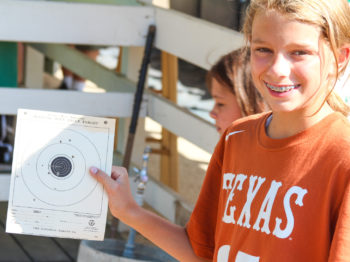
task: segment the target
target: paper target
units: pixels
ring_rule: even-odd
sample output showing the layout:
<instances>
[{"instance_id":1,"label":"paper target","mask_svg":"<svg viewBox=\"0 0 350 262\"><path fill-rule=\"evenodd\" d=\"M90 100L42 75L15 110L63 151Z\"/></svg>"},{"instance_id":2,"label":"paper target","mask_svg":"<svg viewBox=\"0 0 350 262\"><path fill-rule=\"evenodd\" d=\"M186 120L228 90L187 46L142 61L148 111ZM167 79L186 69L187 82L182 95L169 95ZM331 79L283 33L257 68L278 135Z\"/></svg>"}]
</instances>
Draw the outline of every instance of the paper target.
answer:
<instances>
[{"instance_id":1,"label":"paper target","mask_svg":"<svg viewBox=\"0 0 350 262\"><path fill-rule=\"evenodd\" d=\"M95 180L89 173L89 168L94 165L108 174L111 173L114 146L115 124L114 119L35 110L18 109L15 141L6 226L6 232L54 237L96 240L103 240L108 208L108 200L104 187Z\"/></svg>"},{"instance_id":2,"label":"paper target","mask_svg":"<svg viewBox=\"0 0 350 262\"><path fill-rule=\"evenodd\" d=\"M91 166L95 166L101 169L101 159L95 146L88 138L81 133L70 129L65 129L56 137L50 141L50 143L36 149L35 153L33 153L33 147L37 146L38 142L34 141L30 147L30 151L24 153L22 157L22 164L21 172L24 183L30 192L39 200L45 203L56 206L68 206L76 204L84 199L95 189L97 182L89 174L87 169ZM74 191L74 194L62 194L68 191Z\"/></svg>"}]
</instances>

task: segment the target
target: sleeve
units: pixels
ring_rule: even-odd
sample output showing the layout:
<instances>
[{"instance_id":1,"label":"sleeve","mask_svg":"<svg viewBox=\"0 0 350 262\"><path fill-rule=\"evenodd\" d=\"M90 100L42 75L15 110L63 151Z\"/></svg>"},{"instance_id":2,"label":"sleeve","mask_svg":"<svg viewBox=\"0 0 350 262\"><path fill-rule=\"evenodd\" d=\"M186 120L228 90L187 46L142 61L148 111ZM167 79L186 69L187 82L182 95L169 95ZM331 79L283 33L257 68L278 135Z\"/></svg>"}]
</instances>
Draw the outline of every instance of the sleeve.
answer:
<instances>
[{"instance_id":1,"label":"sleeve","mask_svg":"<svg viewBox=\"0 0 350 262\"><path fill-rule=\"evenodd\" d=\"M222 167L220 159L221 159L223 149L224 139L221 139L215 150L215 151L210 161L202 187L196 204L189 221L186 226L186 231L193 249L197 256L211 260L213 258L215 246L215 233L219 200L221 180L221 171Z\"/></svg>"},{"instance_id":2,"label":"sleeve","mask_svg":"<svg viewBox=\"0 0 350 262\"><path fill-rule=\"evenodd\" d=\"M348 184L346 189L340 209L338 219L336 224L335 231L332 242L330 251L329 262L341 262L350 261L350 184Z\"/></svg>"}]
</instances>

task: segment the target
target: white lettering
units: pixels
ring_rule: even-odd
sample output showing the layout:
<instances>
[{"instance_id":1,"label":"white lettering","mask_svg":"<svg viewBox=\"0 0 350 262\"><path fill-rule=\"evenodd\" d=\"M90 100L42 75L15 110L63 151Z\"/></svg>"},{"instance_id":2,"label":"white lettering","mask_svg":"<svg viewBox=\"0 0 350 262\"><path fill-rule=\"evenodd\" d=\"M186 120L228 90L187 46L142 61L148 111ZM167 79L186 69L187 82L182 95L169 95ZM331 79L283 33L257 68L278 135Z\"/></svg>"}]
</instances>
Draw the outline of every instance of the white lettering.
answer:
<instances>
[{"instance_id":1,"label":"white lettering","mask_svg":"<svg viewBox=\"0 0 350 262\"><path fill-rule=\"evenodd\" d=\"M308 191L297 186L292 186L287 192L284 198L284 207L287 219L287 224L285 229L281 230L280 226L283 220L277 217L276 220L276 224L273 233L276 236L283 239L288 237L292 232L294 227L294 218L290 205L290 199L293 194L297 194L297 198L295 202L295 204L300 205L298 206L303 206L303 201L302 203L303 198L307 192Z\"/></svg>"},{"instance_id":2,"label":"white lettering","mask_svg":"<svg viewBox=\"0 0 350 262\"><path fill-rule=\"evenodd\" d=\"M234 181L235 175L231 173L225 173L223 177L223 189L226 190L232 189L233 179Z\"/></svg>"},{"instance_id":3,"label":"white lettering","mask_svg":"<svg viewBox=\"0 0 350 262\"><path fill-rule=\"evenodd\" d=\"M235 261L236 262L259 262L260 258L260 257L250 255L244 252L240 251L238 251Z\"/></svg>"},{"instance_id":4,"label":"white lettering","mask_svg":"<svg viewBox=\"0 0 350 262\"><path fill-rule=\"evenodd\" d=\"M234 192L236 188L241 191L242 190L242 186L247 176L242 174L238 174L236 177L235 182L230 192L226 202L226 205L223 218L221 219L224 221L222 222L235 224L234 215L235 209L236 211L236 206L231 206L229 207L230 202L232 202L234 196ZM229 215L228 212L228 208L229 210ZM225 174L224 177L225 179ZM237 186L238 183L238 188Z\"/></svg>"},{"instance_id":5,"label":"white lettering","mask_svg":"<svg viewBox=\"0 0 350 262\"><path fill-rule=\"evenodd\" d=\"M273 205L277 192L279 188L283 184L280 182L276 182L274 179L271 184L270 188L261 206L258 216L254 225L253 228L254 229L258 231L260 230L260 226L259 226L262 219L264 219L264 223L262 229L261 227L261 232L265 232L266 234L270 234L269 225L270 218Z\"/></svg>"},{"instance_id":6,"label":"white lettering","mask_svg":"<svg viewBox=\"0 0 350 262\"><path fill-rule=\"evenodd\" d=\"M239 218L237 222L238 225L243 226L247 228L250 228L250 223L249 225L250 217L250 212L251 204L256 195L262 184L265 180L265 178L263 178L255 176L250 176L249 181L249 188L247 194L247 199L245 204L243 208ZM257 179L258 177L258 182L254 189L254 186ZM243 225L243 220L245 217L245 221Z\"/></svg>"},{"instance_id":7,"label":"white lettering","mask_svg":"<svg viewBox=\"0 0 350 262\"><path fill-rule=\"evenodd\" d=\"M229 258L230 246L228 245L224 245L219 248L217 257L217 261L222 262L226 262L230 261L227 259Z\"/></svg>"}]
</instances>

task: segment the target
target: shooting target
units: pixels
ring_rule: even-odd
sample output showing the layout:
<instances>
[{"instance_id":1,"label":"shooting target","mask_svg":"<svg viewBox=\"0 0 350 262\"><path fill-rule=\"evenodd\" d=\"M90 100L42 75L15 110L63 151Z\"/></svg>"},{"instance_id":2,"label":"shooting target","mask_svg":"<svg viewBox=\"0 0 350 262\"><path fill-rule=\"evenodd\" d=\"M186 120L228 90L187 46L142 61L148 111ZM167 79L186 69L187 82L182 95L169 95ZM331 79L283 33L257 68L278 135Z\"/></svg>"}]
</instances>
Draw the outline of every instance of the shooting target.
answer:
<instances>
[{"instance_id":1,"label":"shooting target","mask_svg":"<svg viewBox=\"0 0 350 262\"><path fill-rule=\"evenodd\" d=\"M88 168L94 166L101 168L101 159L95 146L86 136L79 132L69 129L65 129L50 140L49 144L45 143L43 144L38 141L32 141L29 150L23 154L22 159L23 164L21 170L22 176L24 183L30 192L39 200L45 203L56 206L69 206L78 203L87 197L97 187L97 182L89 175ZM73 194L63 194L71 190ZM39 140L41 136L37 136ZM32 148L36 148L35 152Z\"/></svg>"}]
</instances>

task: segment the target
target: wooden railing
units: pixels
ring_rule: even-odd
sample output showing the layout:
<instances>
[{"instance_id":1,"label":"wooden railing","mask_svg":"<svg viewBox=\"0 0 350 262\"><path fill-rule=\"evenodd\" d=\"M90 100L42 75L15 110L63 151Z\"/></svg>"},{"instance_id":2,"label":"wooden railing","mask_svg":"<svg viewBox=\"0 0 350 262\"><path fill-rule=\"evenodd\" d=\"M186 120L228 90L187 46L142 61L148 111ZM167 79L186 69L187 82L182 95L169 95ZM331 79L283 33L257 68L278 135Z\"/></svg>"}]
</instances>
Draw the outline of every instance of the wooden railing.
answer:
<instances>
[{"instance_id":1,"label":"wooden railing","mask_svg":"<svg viewBox=\"0 0 350 262\"><path fill-rule=\"evenodd\" d=\"M185 60L204 69L209 69L214 62L222 55L243 45L245 41L240 33L182 13L151 6L124 6L26 0L2 0L0 4L0 10L5 10L0 17L0 41L8 41L29 43L31 47L53 60L58 62L81 76L90 80L107 91L104 93L64 92L57 90L27 89L23 88L18 89L0 88L0 114L16 114L18 108L22 108L57 111L89 115L106 116L121 118L127 118L131 116L133 97L136 84L124 74L119 74L106 68L82 55L77 51L63 44L81 44L131 47L144 45L149 24L155 24L157 29L155 45L158 49ZM213 125L159 95L146 91L141 111L141 117L148 116L173 133L186 139L205 150L211 153L218 139L218 135ZM8 178L2 176L0 182L0 192L7 192L1 189L7 186Z\"/></svg>"}]
</instances>

